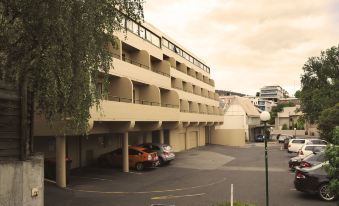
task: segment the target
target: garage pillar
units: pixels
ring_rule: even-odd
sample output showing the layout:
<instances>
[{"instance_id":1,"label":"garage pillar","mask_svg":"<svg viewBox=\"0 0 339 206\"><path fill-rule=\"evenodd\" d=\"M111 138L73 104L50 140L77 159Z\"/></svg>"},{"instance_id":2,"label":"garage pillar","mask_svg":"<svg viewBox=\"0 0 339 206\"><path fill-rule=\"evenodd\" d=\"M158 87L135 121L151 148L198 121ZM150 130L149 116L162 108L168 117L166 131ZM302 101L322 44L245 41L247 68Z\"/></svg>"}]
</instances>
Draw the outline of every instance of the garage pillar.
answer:
<instances>
[{"instance_id":1,"label":"garage pillar","mask_svg":"<svg viewBox=\"0 0 339 206\"><path fill-rule=\"evenodd\" d=\"M62 188L66 187L66 137L64 136L59 136L57 137L56 138L56 182L57 186L62 187Z\"/></svg>"},{"instance_id":2,"label":"garage pillar","mask_svg":"<svg viewBox=\"0 0 339 206\"><path fill-rule=\"evenodd\" d=\"M129 172L129 162L128 145L128 132L125 132L123 136L123 152L122 150L123 156L123 172Z\"/></svg>"},{"instance_id":3,"label":"garage pillar","mask_svg":"<svg viewBox=\"0 0 339 206\"><path fill-rule=\"evenodd\" d=\"M164 131L162 128L159 132L160 142L160 144L164 144Z\"/></svg>"}]
</instances>

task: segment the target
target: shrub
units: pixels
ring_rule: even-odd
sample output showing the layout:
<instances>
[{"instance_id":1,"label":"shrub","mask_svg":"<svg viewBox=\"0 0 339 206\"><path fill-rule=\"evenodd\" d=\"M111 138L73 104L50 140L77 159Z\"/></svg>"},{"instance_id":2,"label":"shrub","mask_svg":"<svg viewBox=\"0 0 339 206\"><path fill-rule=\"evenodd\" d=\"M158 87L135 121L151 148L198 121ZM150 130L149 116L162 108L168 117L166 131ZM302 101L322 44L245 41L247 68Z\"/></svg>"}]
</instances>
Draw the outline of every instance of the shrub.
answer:
<instances>
[{"instance_id":1,"label":"shrub","mask_svg":"<svg viewBox=\"0 0 339 206\"><path fill-rule=\"evenodd\" d=\"M282 130L288 130L288 128L287 124L283 124Z\"/></svg>"}]
</instances>

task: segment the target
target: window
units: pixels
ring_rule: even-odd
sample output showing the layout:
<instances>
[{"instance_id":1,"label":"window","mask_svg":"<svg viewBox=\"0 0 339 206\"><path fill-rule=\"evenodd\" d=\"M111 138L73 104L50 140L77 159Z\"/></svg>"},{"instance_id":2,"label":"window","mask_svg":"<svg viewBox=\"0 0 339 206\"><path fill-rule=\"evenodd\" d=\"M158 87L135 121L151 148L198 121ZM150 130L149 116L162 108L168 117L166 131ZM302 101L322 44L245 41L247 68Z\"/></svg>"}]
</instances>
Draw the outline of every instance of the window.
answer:
<instances>
[{"instance_id":1,"label":"window","mask_svg":"<svg viewBox=\"0 0 339 206\"><path fill-rule=\"evenodd\" d=\"M293 140L292 143L300 144L304 144L305 142L305 140Z\"/></svg>"},{"instance_id":2,"label":"window","mask_svg":"<svg viewBox=\"0 0 339 206\"><path fill-rule=\"evenodd\" d=\"M127 150L129 151L129 155L138 155L138 153L141 153L139 151L132 149Z\"/></svg>"},{"instance_id":3,"label":"window","mask_svg":"<svg viewBox=\"0 0 339 206\"><path fill-rule=\"evenodd\" d=\"M133 22L131 20L127 20L126 22L127 28L128 30L133 31Z\"/></svg>"},{"instance_id":4,"label":"window","mask_svg":"<svg viewBox=\"0 0 339 206\"><path fill-rule=\"evenodd\" d=\"M146 31L146 39L151 42L152 42L152 38L151 31L150 33L147 29Z\"/></svg>"},{"instance_id":5,"label":"window","mask_svg":"<svg viewBox=\"0 0 339 206\"><path fill-rule=\"evenodd\" d=\"M146 32L144 27L139 26L139 36L144 39L146 39Z\"/></svg>"},{"instance_id":6,"label":"window","mask_svg":"<svg viewBox=\"0 0 339 206\"><path fill-rule=\"evenodd\" d=\"M132 32L138 35L139 35L139 28L138 23L137 25L134 21L133 23L133 27Z\"/></svg>"},{"instance_id":7,"label":"window","mask_svg":"<svg viewBox=\"0 0 339 206\"><path fill-rule=\"evenodd\" d=\"M151 41L155 46L160 47L160 38L153 34L151 34L152 36L152 40Z\"/></svg>"},{"instance_id":8,"label":"window","mask_svg":"<svg viewBox=\"0 0 339 206\"><path fill-rule=\"evenodd\" d=\"M123 17L120 24L124 29L126 26L126 19L124 18Z\"/></svg>"},{"instance_id":9,"label":"window","mask_svg":"<svg viewBox=\"0 0 339 206\"><path fill-rule=\"evenodd\" d=\"M162 41L162 45L168 48L168 46L169 42L165 39L163 37Z\"/></svg>"},{"instance_id":10,"label":"window","mask_svg":"<svg viewBox=\"0 0 339 206\"><path fill-rule=\"evenodd\" d=\"M169 43L169 49L173 51L176 51L174 49L174 45L171 43Z\"/></svg>"}]
</instances>

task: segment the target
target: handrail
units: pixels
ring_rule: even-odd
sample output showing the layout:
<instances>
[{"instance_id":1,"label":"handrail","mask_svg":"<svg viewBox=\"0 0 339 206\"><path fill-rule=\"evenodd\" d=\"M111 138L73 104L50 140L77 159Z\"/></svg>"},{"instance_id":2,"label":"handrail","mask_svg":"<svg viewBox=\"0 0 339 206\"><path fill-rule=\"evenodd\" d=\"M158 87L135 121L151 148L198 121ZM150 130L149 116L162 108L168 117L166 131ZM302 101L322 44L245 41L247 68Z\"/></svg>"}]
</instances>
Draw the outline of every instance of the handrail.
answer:
<instances>
[{"instance_id":1,"label":"handrail","mask_svg":"<svg viewBox=\"0 0 339 206\"><path fill-rule=\"evenodd\" d=\"M168 104L166 103L162 103L161 106L164 107L175 108L179 108L179 105Z\"/></svg>"},{"instance_id":2,"label":"handrail","mask_svg":"<svg viewBox=\"0 0 339 206\"><path fill-rule=\"evenodd\" d=\"M145 65L131 59L124 56L122 56L122 60L124 61L135 65L146 69L149 69L149 66Z\"/></svg>"},{"instance_id":3,"label":"handrail","mask_svg":"<svg viewBox=\"0 0 339 206\"><path fill-rule=\"evenodd\" d=\"M147 100L139 100L135 99L134 102L134 103L139 104L147 105L154 106L160 106L160 103L156 102L149 101Z\"/></svg>"},{"instance_id":4,"label":"handrail","mask_svg":"<svg viewBox=\"0 0 339 206\"><path fill-rule=\"evenodd\" d=\"M132 101L132 99L130 98L115 96L109 96L108 99L110 101L115 101L122 102L131 103Z\"/></svg>"}]
</instances>

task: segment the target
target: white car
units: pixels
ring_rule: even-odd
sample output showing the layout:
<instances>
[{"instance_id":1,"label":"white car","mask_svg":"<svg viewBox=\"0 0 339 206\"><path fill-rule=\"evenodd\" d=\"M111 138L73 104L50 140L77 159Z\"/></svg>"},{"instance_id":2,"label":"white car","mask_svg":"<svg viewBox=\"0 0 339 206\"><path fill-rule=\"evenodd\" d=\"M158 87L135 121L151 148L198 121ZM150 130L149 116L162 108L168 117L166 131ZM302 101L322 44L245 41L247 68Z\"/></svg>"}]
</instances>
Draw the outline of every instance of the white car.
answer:
<instances>
[{"instance_id":1,"label":"white car","mask_svg":"<svg viewBox=\"0 0 339 206\"><path fill-rule=\"evenodd\" d=\"M320 145L325 145L330 144L326 141L321 139L308 139L308 140L307 144Z\"/></svg>"},{"instance_id":2,"label":"white car","mask_svg":"<svg viewBox=\"0 0 339 206\"><path fill-rule=\"evenodd\" d=\"M308 142L306 139L291 139L288 144L288 153L297 153L302 146Z\"/></svg>"},{"instance_id":3,"label":"white car","mask_svg":"<svg viewBox=\"0 0 339 206\"><path fill-rule=\"evenodd\" d=\"M280 143L284 143L284 140L288 138L288 139L292 139L293 137L289 135L287 135L281 134L278 139L279 144Z\"/></svg>"},{"instance_id":4,"label":"white car","mask_svg":"<svg viewBox=\"0 0 339 206\"><path fill-rule=\"evenodd\" d=\"M325 150L326 146L327 145L311 144L305 144L299 149L298 154L298 156L296 156L302 159L311 154L316 152L320 152Z\"/></svg>"}]
</instances>

